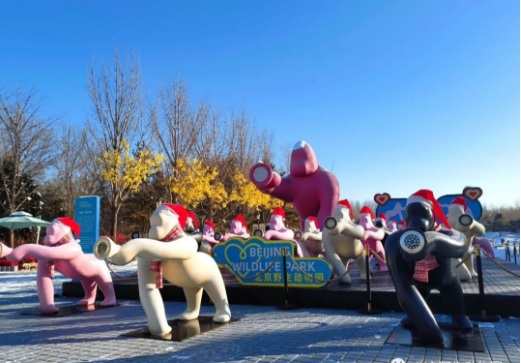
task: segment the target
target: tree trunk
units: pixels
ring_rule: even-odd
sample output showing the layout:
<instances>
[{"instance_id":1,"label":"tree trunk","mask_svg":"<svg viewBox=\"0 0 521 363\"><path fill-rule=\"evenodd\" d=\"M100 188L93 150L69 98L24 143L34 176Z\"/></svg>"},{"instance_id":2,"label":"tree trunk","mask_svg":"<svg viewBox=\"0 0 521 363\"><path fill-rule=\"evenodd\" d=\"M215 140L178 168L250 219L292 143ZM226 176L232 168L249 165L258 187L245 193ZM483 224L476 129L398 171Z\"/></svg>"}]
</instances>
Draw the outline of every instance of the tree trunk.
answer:
<instances>
[{"instance_id":1,"label":"tree trunk","mask_svg":"<svg viewBox=\"0 0 521 363\"><path fill-rule=\"evenodd\" d=\"M117 243L117 223L118 209L114 204L111 208L111 233L110 233L115 243Z\"/></svg>"},{"instance_id":2,"label":"tree trunk","mask_svg":"<svg viewBox=\"0 0 521 363\"><path fill-rule=\"evenodd\" d=\"M213 203L212 199L209 199L209 204L208 219L206 220L210 221L213 221Z\"/></svg>"}]
</instances>

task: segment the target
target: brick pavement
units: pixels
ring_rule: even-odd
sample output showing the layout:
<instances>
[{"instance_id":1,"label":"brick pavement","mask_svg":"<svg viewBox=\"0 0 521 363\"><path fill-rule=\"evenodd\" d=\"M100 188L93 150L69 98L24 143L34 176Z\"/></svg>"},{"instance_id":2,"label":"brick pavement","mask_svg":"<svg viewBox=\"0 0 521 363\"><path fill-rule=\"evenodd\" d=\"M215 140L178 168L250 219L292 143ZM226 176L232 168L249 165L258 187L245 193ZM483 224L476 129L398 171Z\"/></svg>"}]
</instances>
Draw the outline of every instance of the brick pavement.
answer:
<instances>
[{"instance_id":1,"label":"brick pavement","mask_svg":"<svg viewBox=\"0 0 521 363\"><path fill-rule=\"evenodd\" d=\"M38 302L35 290L11 294L4 289L0 294L0 362L157 362L349 362L388 362L395 358L401 358L409 362L519 362L519 319L506 319L482 329L486 344L486 353L481 353L384 345L385 341L404 314L391 313L373 317L364 316L351 311L312 309L302 309L290 311L280 311L270 307L230 306L235 317L241 317L240 321L203 334L182 342L169 342L147 339L120 337L122 333L145 327L146 322L143 310L138 301L124 301L122 306L86 313L57 318L46 318L20 315L20 312L38 309ZM165 306L169 319L185 309L184 303L167 302ZM75 299L57 298L58 305L70 305ZM202 315L213 314L213 307L202 307Z\"/></svg>"}]
</instances>

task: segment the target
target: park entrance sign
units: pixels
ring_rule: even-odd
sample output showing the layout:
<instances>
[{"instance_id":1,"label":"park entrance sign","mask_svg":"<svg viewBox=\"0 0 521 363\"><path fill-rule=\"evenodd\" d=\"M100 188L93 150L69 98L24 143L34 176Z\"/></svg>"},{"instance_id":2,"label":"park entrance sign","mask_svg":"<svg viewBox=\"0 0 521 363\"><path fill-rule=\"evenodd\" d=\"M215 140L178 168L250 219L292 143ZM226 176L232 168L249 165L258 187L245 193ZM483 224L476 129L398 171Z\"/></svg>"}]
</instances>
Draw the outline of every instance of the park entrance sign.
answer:
<instances>
[{"instance_id":1,"label":"park entrance sign","mask_svg":"<svg viewBox=\"0 0 521 363\"><path fill-rule=\"evenodd\" d=\"M332 269L328 262L320 258L297 258L294 254L295 243L291 241L267 241L260 237L255 236L248 239L243 239L239 237L230 238L226 242L217 244L211 252L219 267L226 268L231 271L242 285L253 286L284 287L283 261L282 250L286 250L287 283L289 287L297 287L318 288L324 286L331 277Z\"/></svg>"},{"instance_id":2,"label":"park entrance sign","mask_svg":"<svg viewBox=\"0 0 521 363\"><path fill-rule=\"evenodd\" d=\"M93 253L94 244L100 237L100 196L85 196L76 199L75 204L75 215L74 220L81 226L80 239L80 245L84 253Z\"/></svg>"}]
</instances>

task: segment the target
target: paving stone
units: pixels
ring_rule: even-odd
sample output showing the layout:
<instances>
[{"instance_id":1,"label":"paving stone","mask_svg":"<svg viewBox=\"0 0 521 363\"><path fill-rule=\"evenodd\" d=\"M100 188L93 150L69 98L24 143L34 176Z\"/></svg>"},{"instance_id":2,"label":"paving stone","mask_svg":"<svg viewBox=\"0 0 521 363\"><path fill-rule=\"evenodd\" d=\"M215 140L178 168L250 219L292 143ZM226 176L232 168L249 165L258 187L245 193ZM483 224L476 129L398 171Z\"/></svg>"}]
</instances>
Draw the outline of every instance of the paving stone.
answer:
<instances>
[{"instance_id":1,"label":"paving stone","mask_svg":"<svg viewBox=\"0 0 521 363\"><path fill-rule=\"evenodd\" d=\"M397 357L409 362L479 362L519 362L519 319L505 319L482 330L487 351L482 353L442 350L430 348L386 345L385 341L402 318L403 314L386 313L378 317L367 317L352 311L314 309L283 311L270 307L244 306L231 305L234 316L241 317L240 321L180 342L172 342L122 337L123 333L146 327L146 318L138 301L123 301L121 306L82 314L52 318L33 316L22 316L19 312L39 309L36 289L22 293L8 294L0 293L0 319L2 326L0 333L0 362L96 362L115 362L119 363L146 362L273 362L285 363L352 362L385 363ZM185 309L185 303L165 302L168 319L174 317ZM57 304L61 306L73 304L76 300L57 298ZM201 315L212 315L214 311L212 307L201 308Z\"/></svg>"}]
</instances>

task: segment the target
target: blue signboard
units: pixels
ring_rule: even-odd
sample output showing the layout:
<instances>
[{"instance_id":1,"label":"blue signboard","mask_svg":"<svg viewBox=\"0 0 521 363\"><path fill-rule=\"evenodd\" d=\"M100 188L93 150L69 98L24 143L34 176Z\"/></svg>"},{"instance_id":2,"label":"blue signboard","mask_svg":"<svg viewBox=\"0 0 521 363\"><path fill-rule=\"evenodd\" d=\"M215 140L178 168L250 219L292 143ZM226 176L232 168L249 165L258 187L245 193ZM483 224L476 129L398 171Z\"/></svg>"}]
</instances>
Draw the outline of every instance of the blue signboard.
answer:
<instances>
[{"instance_id":1,"label":"blue signboard","mask_svg":"<svg viewBox=\"0 0 521 363\"><path fill-rule=\"evenodd\" d=\"M74 220L81 226L80 239L80 245L84 253L93 253L94 245L99 238L100 222L100 197L96 196L86 196L75 199L75 215Z\"/></svg>"},{"instance_id":2,"label":"blue signboard","mask_svg":"<svg viewBox=\"0 0 521 363\"><path fill-rule=\"evenodd\" d=\"M212 255L219 266L227 268L234 273L241 284L251 286L260 286L283 287L284 283L282 250L286 249L287 258L286 262L288 287L300 287L317 288L325 285L331 279L332 269L328 262L320 258L300 258L294 257L294 241L267 241L260 237L255 236L248 239L232 238L223 243L219 243L213 248Z\"/></svg>"},{"instance_id":3,"label":"blue signboard","mask_svg":"<svg viewBox=\"0 0 521 363\"><path fill-rule=\"evenodd\" d=\"M473 217L475 220L479 220L482 215L482 207L478 199L483 193L481 189L476 187L467 187L463 190L463 194L441 196L437 200L441 207L445 215L447 215L449 210L449 206L456 197L463 197L466 201L467 205L467 209L466 213ZM382 213L386 214L387 220L396 220L398 223L405 220L407 198L391 198L389 194L385 193L383 194L376 194L374 199L378 206L376 210L376 215Z\"/></svg>"},{"instance_id":4,"label":"blue signboard","mask_svg":"<svg viewBox=\"0 0 521 363\"><path fill-rule=\"evenodd\" d=\"M378 205L376 212L377 217L380 213L384 213L388 221L394 220L397 224L400 222L405 220L406 210L405 208L407 200L406 198L399 198L395 199L390 199L386 201L384 205Z\"/></svg>"},{"instance_id":5,"label":"blue signboard","mask_svg":"<svg viewBox=\"0 0 521 363\"><path fill-rule=\"evenodd\" d=\"M449 206L452 202L452 201L458 197L463 197L466 201L467 205L467 209L466 214L468 214L478 221L481 217L482 213L482 208L481 203L477 200L474 201L464 195L445 195L437 199L445 215L447 215L449 210Z\"/></svg>"}]
</instances>

